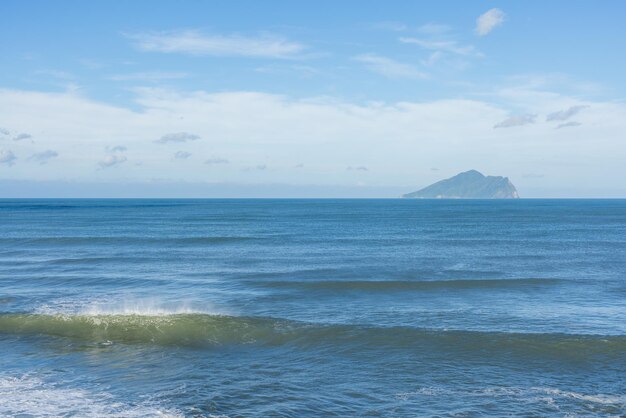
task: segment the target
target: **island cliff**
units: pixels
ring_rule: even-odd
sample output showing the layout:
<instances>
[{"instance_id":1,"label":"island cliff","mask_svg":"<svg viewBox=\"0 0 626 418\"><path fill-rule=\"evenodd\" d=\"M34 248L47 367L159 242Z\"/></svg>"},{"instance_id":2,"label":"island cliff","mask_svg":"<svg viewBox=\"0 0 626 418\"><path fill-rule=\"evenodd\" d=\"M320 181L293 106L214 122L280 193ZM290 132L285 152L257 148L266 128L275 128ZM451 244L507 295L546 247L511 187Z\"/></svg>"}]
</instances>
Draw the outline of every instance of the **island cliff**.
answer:
<instances>
[{"instance_id":1,"label":"island cliff","mask_svg":"<svg viewBox=\"0 0 626 418\"><path fill-rule=\"evenodd\" d=\"M516 188L507 177L495 176L485 176L481 173L475 170L471 170L459 174L455 176L435 183L418 191L402 195L403 198L446 199L500 199L519 198Z\"/></svg>"}]
</instances>

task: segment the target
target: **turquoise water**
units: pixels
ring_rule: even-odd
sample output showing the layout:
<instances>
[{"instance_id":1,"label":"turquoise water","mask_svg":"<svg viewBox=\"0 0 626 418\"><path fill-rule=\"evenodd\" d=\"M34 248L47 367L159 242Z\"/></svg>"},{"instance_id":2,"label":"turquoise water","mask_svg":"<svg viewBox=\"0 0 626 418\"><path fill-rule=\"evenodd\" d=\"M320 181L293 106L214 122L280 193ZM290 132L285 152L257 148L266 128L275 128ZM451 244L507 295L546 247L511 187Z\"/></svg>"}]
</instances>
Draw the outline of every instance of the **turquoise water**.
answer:
<instances>
[{"instance_id":1,"label":"turquoise water","mask_svg":"<svg viewBox=\"0 0 626 418\"><path fill-rule=\"evenodd\" d=\"M0 200L0 416L297 416L618 416L626 414L626 200L429 201L398 200Z\"/></svg>"}]
</instances>

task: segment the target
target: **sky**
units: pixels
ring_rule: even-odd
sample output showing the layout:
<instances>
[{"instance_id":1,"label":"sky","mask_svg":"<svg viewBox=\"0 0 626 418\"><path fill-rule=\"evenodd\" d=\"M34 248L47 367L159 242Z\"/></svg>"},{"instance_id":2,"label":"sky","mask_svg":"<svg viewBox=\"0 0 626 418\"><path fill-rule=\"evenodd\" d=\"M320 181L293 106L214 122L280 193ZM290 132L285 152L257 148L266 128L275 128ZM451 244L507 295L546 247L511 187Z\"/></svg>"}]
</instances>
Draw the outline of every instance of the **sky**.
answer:
<instances>
[{"instance_id":1,"label":"sky","mask_svg":"<svg viewBox=\"0 0 626 418\"><path fill-rule=\"evenodd\" d=\"M52 1L2 0L0 10L0 197L396 197L469 169L510 178L522 197L626 197L626 53L626 2L618 1L593 2L576 0L541 2L501 1L206 1Z\"/></svg>"}]
</instances>

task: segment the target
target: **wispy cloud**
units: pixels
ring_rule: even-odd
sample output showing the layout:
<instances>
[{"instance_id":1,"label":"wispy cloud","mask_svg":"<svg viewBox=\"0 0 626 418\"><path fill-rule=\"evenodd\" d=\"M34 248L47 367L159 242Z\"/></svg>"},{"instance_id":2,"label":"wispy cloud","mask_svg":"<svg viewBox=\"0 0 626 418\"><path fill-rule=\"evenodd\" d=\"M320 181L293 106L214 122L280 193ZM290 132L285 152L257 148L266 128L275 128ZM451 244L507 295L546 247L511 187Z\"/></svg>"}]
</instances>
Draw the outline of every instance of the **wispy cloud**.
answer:
<instances>
[{"instance_id":1,"label":"wispy cloud","mask_svg":"<svg viewBox=\"0 0 626 418\"><path fill-rule=\"evenodd\" d=\"M42 152L36 153L32 155L28 158L29 161L33 161L39 163L40 165L44 165L45 164L50 160L57 157L58 155L57 151L51 150L47 150Z\"/></svg>"},{"instance_id":2,"label":"wispy cloud","mask_svg":"<svg viewBox=\"0 0 626 418\"><path fill-rule=\"evenodd\" d=\"M374 54L364 54L354 57L354 60L364 63L371 71L378 73L390 78L426 78L428 75L422 72L415 66L397 61L389 58Z\"/></svg>"},{"instance_id":3,"label":"wispy cloud","mask_svg":"<svg viewBox=\"0 0 626 418\"><path fill-rule=\"evenodd\" d=\"M275 63L271 63L273 64L260 66L254 69L255 72L267 74L290 75L295 74L303 78L309 78L321 74L320 70L314 67L306 65L276 65Z\"/></svg>"},{"instance_id":4,"label":"wispy cloud","mask_svg":"<svg viewBox=\"0 0 626 418\"><path fill-rule=\"evenodd\" d=\"M123 163L127 161L127 159L124 155L116 154L111 154L113 155L108 155L102 160L98 162L98 166L99 165L101 169L103 169L115 166Z\"/></svg>"},{"instance_id":5,"label":"wispy cloud","mask_svg":"<svg viewBox=\"0 0 626 418\"><path fill-rule=\"evenodd\" d=\"M75 78L74 75L68 72L59 70L51 69L44 69L42 70L38 70L34 72L34 74L43 76L56 78L62 80L72 80Z\"/></svg>"},{"instance_id":6,"label":"wispy cloud","mask_svg":"<svg viewBox=\"0 0 626 418\"><path fill-rule=\"evenodd\" d=\"M580 123L575 121L571 121L569 122L563 123L558 125L556 128L557 129L565 128L570 127L577 127L583 125Z\"/></svg>"},{"instance_id":7,"label":"wispy cloud","mask_svg":"<svg viewBox=\"0 0 626 418\"><path fill-rule=\"evenodd\" d=\"M127 150L127 148L126 146L118 145L117 146L107 147L106 148L107 151L113 153L119 152L123 152Z\"/></svg>"},{"instance_id":8,"label":"wispy cloud","mask_svg":"<svg viewBox=\"0 0 626 418\"><path fill-rule=\"evenodd\" d=\"M20 141L25 140L32 139L32 135L28 134L29 133L20 133L13 138L14 141Z\"/></svg>"},{"instance_id":9,"label":"wispy cloud","mask_svg":"<svg viewBox=\"0 0 626 418\"><path fill-rule=\"evenodd\" d=\"M407 37L403 37L398 40L403 43L414 44L428 50L438 51L442 51L465 56L483 56L473 45L459 45L456 41L450 40L438 40L415 38Z\"/></svg>"},{"instance_id":10,"label":"wispy cloud","mask_svg":"<svg viewBox=\"0 0 626 418\"><path fill-rule=\"evenodd\" d=\"M513 115L498 124L494 125L494 129L497 128L506 128L526 125L534 123L537 115L529 114L524 114L522 115Z\"/></svg>"},{"instance_id":11,"label":"wispy cloud","mask_svg":"<svg viewBox=\"0 0 626 418\"><path fill-rule=\"evenodd\" d=\"M118 81L135 81L152 82L156 82L166 80L170 80L186 78L189 74L182 72L157 72L140 72L125 74L120 74L112 75L108 77L109 80Z\"/></svg>"},{"instance_id":12,"label":"wispy cloud","mask_svg":"<svg viewBox=\"0 0 626 418\"><path fill-rule=\"evenodd\" d=\"M219 157L213 157L206 160L205 160L204 164L210 165L219 164L229 164L229 160Z\"/></svg>"},{"instance_id":13,"label":"wispy cloud","mask_svg":"<svg viewBox=\"0 0 626 418\"><path fill-rule=\"evenodd\" d=\"M477 18L475 32L480 36L484 36L490 33L494 29L498 26L502 25L505 20L505 15L503 11L496 8L492 8Z\"/></svg>"},{"instance_id":14,"label":"wispy cloud","mask_svg":"<svg viewBox=\"0 0 626 418\"><path fill-rule=\"evenodd\" d=\"M181 132L177 133L171 133L164 135L159 139L153 141L157 143L163 144L171 142L178 143L197 140L200 139L200 136L192 134L185 132Z\"/></svg>"},{"instance_id":15,"label":"wispy cloud","mask_svg":"<svg viewBox=\"0 0 626 418\"><path fill-rule=\"evenodd\" d=\"M10 131L8 129L2 128L0 126L0 134L5 135L10 135Z\"/></svg>"},{"instance_id":16,"label":"wispy cloud","mask_svg":"<svg viewBox=\"0 0 626 418\"><path fill-rule=\"evenodd\" d=\"M346 168L348 169L346 170L353 171L351 170L360 171L368 171L368 168L364 166L358 166L354 167L350 166Z\"/></svg>"},{"instance_id":17,"label":"wispy cloud","mask_svg":"<svg viewBox=\"0 0 626 418\"><path fill-rule=\"evenodd\" d=\"M174 159L180 159L185 160L189 158L192 154L186 151L177 151L174 155Z\"/></svg>"},{"instance_id":18,"label":"wispy cloud","mask_svg":"<svg viewBox=\"0 0 626 418\"><path fill-rule=\"evenodd\" d=\"M294 56L305 49L304 45L273 35L263 35L255 37L236 35L224 35L206 34L193 30L184 30L180 31L139 33L127 35L138 49L146 51L169 53L180 53L192 55L239 56L273 58L282 58Z\"/></svg>"},{"instance_id":19,"label":"wispy cloud","mask_svg":"<svg viewBox=\"0 0 626 418\"><path fill-rule=\"evenodd\" d=\"M104 66L100 61L92 59L80 59L79 62L82 66L86 68L91 70L95 70L103 68Z\"/></svg>"},{"instance_id":20,"label":"wispy cloud","mask_svg":"<svg viewBox=\"0 0 626 418\"><path fill-rule=\"evenodd\" d=\"M447 25L435 23L426 23L418 28L418 32L428 35L441 35L446 33L450 31L451 27Z\"/></svg>"},{"instance_id":21,"label":"wispy cloud","mask_svg":"<svg viewBox=\"0 0 626 418\"><path fill-rule=\"evenodd\" d=\"M573 106L567 109L551 113L546 116L546 121L564 121L570 118L589 106L585 105L580 105L576 106Z\"/></svg>"},{"instance_id":22,"label":"wispy cloud","mask_svg":"<svg viewBox=\"0 0 626 418\"><path fill-rule=\"evenodd\" d=\"M12 166L17 158L14 153L10 150L2 149L0 149L0 164L9 165L7 166Z\"/></svg>"}]
</instances>

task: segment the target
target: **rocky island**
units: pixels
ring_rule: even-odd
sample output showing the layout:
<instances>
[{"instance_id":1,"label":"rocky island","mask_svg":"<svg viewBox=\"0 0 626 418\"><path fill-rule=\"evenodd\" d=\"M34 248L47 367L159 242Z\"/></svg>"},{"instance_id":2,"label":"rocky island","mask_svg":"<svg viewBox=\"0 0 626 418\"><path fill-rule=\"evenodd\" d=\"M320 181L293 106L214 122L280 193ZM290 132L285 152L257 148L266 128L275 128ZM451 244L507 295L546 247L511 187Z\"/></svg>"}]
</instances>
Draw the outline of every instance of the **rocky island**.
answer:
<instances>
[{"instance_id":1,"label":"rocky island","mask_svg":"<svg viewBox=\"0 0 626 418\"><path fill-rule=\"evenodd\" d=\"M475 170L471 170L459 174L455 176L435 183L422 189L402 196L404 198L443 199L500 199L519 198L516 188L507 177L495 176L486 176Z\"/></svg>"}]
</instances>

